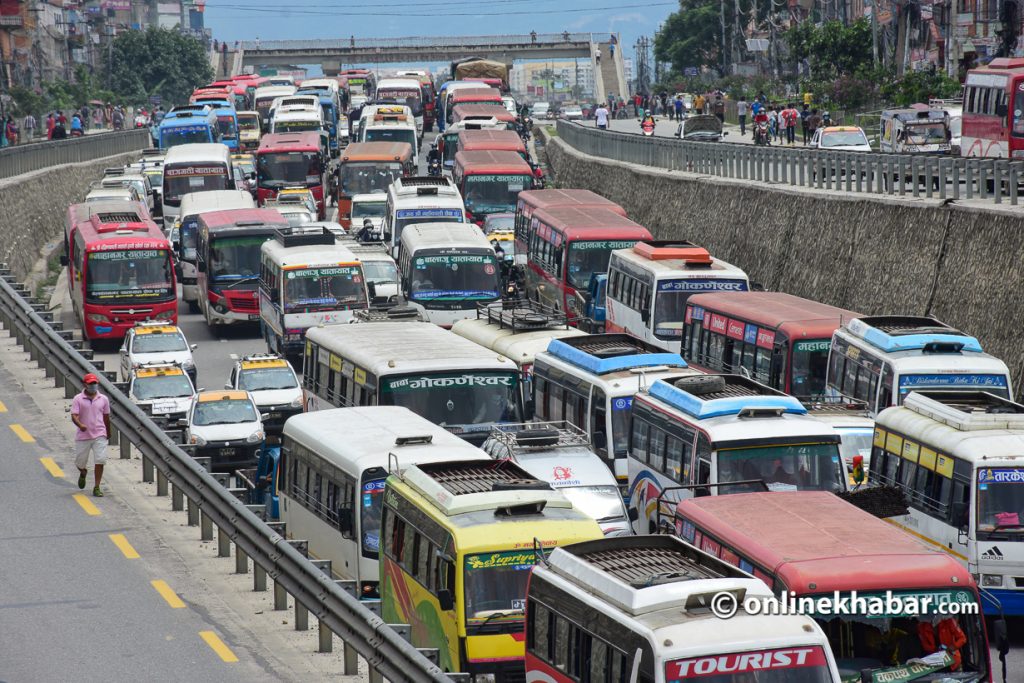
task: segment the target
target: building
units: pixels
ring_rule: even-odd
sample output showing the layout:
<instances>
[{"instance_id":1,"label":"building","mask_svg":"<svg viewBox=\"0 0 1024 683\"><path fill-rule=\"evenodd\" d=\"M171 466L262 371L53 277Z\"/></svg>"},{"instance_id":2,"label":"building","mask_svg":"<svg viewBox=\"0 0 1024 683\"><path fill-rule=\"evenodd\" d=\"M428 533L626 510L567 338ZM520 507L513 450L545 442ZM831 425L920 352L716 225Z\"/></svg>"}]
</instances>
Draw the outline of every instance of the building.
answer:
<instances>
[{"instance_id":1,"label":"building","mask_svg":"<svg viewBox=\"0 0 1024 683\"><path fill-rule=\"evenodd\" d=\"M511 90L519 98L554 101L585 100L594 98L595 83L593 65L590 60L581 58L573 60L537 61L519 62L514 65L509 76Z\"/></svg>"}]
</instances>

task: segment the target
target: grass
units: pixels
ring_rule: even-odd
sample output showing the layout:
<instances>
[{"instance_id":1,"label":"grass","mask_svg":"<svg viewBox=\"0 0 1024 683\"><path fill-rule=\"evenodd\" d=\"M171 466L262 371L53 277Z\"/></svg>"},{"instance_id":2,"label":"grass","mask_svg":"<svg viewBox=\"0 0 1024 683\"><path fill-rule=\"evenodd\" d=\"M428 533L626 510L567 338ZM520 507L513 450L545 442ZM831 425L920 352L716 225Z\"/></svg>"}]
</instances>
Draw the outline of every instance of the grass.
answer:
<instances>
[{"instance_id":1,"label":"grass","mask_svg":"<svg viewBox=\"0 0 1024 683\"><path fill-rule=\"evenodd\" d=\"M62 269L60 262L60 258L62 251L59 247L51 253L47 259L46 270L46 277L38 282L34 294L37 299L41 299L44 295L47 288L52 289L56 284Z\"/></svg>"}]
</instances>

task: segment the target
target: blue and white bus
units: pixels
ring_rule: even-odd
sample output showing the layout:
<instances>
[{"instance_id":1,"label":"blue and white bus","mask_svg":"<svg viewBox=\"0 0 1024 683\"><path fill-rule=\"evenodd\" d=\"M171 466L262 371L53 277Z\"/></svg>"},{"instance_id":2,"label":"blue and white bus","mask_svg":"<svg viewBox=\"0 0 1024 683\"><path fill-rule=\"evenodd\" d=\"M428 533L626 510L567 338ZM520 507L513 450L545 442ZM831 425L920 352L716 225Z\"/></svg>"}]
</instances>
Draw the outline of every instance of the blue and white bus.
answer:
<instances>
[{"instance_id":1,"label":"blue and white bus","mask_svg":"<svg viewBox=\"0 0 1024 683\"><path fill-rule=\"evenodd\" d=\"M177 108L166 114L157 128L157 144L160 149L166 150L178 145L187 144L220 142L220 135L218 127L217 117L209 107L204 105L191 105L187 107Z\"/></svg>"}]
</instances>

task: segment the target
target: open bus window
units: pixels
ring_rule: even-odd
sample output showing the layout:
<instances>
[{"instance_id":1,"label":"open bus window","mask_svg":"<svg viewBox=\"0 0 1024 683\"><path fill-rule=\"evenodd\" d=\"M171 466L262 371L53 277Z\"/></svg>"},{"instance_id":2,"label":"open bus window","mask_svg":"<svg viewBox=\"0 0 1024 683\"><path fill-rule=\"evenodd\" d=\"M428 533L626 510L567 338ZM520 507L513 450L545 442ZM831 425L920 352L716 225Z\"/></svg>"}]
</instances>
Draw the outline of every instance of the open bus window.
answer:
<instances>
[{"instance_id":1,"label":"open bus window","mask_svg":"<svg viewBox=\"0 0 1024 683\"><path fill-rule=\"evenodd\" d=\"M718 476L719 482L758 480L764 481L769 490L820 490L838 492L844 490L845 469L842 464L836 443L819 443L815 444L797 444L723 450L718 452L719 469ZM719 494L762 490L758 485L720 486Z\"/></svg>"},{"instance_id":2,"label":"open bus window","mask_svg":"<svg viewBox=\"0 0 1024 683\"><path fill-rule=\"evenodd\" d=\"M465 562L465 597L467 630L480 631L489 633L520 630L525 609L525 601L528 579L535 562L535 552L531 549L509 551L467 556Z\"/></svg>"},{"instance_id":3,"label":"open bus window","mask_svg":"<svg viewBox=\"0 0 1024 683\"><path fill-rule=\"evenodd\" d=\"M978 530L983 531L1013 532L1024 535L1024 468L988 468L978 470Z\"/></svg>"},{"instance_id":4,"label":"open bus window","mask_svg":"<svg viewBox=\"0 0 1024 683\"><path fill-rule=\"evenodd\" d=\"M286 313L334 310L362 303L366 300L362 274L357 266L341 267L311 268L286 272L284 306Z\"/></svg>"},{"instance_id":5,"label":"open bus window","mask_svg":"<svg viewBox=\"0 0 1024 683\"><path fill-rule=\"evenodd\" d=\"M93 301L115 299L122 301L128 299L148 300L173 296L170 259L167 250L121 250L89 253L86 282L86 298Z\"/></svg>"},{"instance_id":6,"label":"open bus window","mask_svg":"<svg viewBox=\"0 0 1024 683\"><path fill-rule=\"evenodd\" d=\"M259 154L257 163L259 186L265 188L275 188L290 184L305 184L309 182L319 183L321 167L317 152L296 152L288 152Z\"/></svg>"}]
</instances>

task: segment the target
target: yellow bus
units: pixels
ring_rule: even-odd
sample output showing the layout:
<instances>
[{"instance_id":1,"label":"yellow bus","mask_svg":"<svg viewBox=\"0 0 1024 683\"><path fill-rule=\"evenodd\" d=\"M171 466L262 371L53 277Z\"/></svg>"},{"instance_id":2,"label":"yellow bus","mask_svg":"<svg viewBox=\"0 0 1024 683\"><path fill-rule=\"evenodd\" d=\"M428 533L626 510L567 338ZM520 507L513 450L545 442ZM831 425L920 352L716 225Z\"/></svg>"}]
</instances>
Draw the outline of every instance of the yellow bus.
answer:
<instances>
[{"instance_id":1,"label":"yellow bus","mask_svg":"<svg viewBox=\"0 0 1024 683\"><path fill-rule=\"evenodd\" d=\"M410 623L414 646L439 649L439 666L447 672L466 672L497 683L523 680L524 618L527 581L535 561L535 541L548 548L604 537L598 524L573 507L565 497L512 462L485 459L412 465L391 474L386 481L380 547L380 592L383 618L389 623Z\"/></svg>"}]
</instances>

